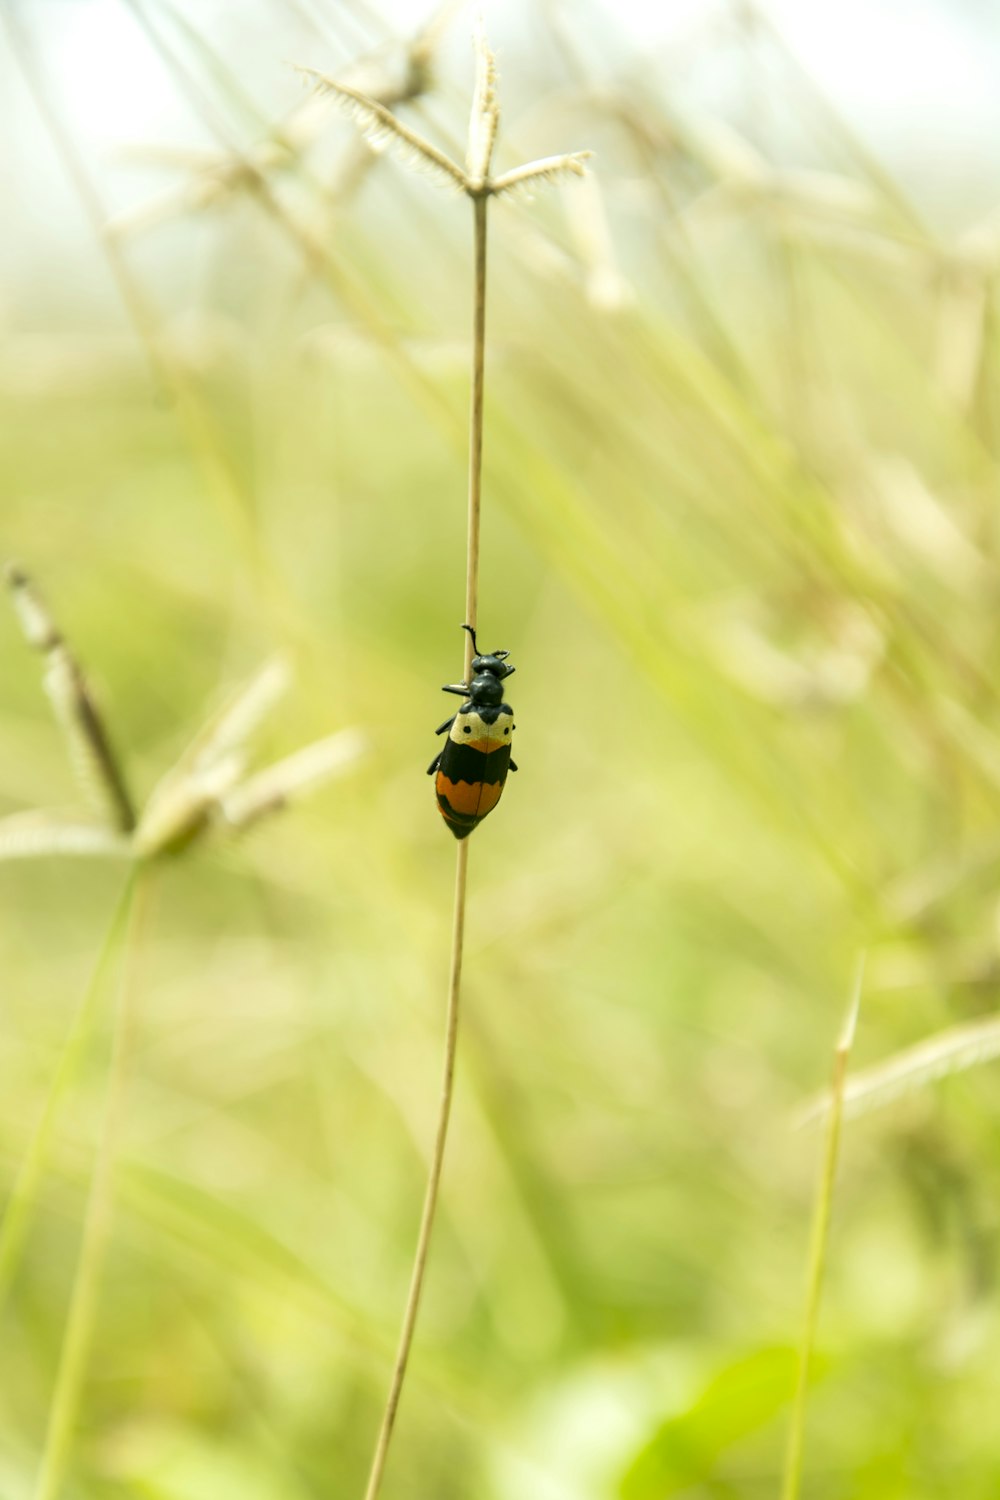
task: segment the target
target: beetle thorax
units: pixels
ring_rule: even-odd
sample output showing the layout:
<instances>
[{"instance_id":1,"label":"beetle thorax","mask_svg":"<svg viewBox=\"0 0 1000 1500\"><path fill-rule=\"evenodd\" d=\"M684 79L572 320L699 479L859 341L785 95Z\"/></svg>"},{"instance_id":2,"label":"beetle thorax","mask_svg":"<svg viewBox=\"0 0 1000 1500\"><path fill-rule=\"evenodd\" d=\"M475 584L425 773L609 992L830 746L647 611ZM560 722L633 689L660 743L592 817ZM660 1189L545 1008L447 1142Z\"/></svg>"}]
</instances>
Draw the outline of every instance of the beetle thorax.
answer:
<instances>
[{"instance_id":1,"label":"beetle thorax","mask_svg":"<svg viewBox=\"0 0 1000 1500\"><path fill-rule=\"evenodd\" d=\"M489 705L497 705L501 703L503 698L503 689L501 681L491 673L485 672L475 675L469 687L469 696L471 701L476 704Z\"/></svg>"}]
</instances>

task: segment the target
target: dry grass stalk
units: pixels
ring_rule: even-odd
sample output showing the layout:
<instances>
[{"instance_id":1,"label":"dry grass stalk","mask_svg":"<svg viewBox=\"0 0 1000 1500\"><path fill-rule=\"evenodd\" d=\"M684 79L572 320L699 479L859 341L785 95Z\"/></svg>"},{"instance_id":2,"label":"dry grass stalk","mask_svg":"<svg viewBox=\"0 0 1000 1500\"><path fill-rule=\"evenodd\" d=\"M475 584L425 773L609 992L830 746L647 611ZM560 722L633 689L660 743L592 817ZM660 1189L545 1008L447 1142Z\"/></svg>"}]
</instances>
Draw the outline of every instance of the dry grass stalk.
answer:
<instances>
[{"instance_id":1,"label":"dry grass stalk","mask_svg":"<svg viewBox=\"0 0 1000 1500\"><path fill-rule=\"evenodd\" d=\"M397 118L389 108L346 84L304 67L301 71L342 105L367 135L397 150L407 161L472 200L474 229L472 374L470 405L465 623L477 627L484 405L487 242L487 208L490 199L581 174L588 152L548 158L527 164L497 178L490 174L500 119L495 61L480 24L475 37L476 77L464 167ZM366 1491L366 1500L375 1500L379 1493L413 1339L434 1225L452 1102L459 1021L468 860L468 840L458 842L441 1100L415 1255L399 1343ZM462 681L470 679L473 650L471 635L466 634Z\"/></svg>"}]
</instances>

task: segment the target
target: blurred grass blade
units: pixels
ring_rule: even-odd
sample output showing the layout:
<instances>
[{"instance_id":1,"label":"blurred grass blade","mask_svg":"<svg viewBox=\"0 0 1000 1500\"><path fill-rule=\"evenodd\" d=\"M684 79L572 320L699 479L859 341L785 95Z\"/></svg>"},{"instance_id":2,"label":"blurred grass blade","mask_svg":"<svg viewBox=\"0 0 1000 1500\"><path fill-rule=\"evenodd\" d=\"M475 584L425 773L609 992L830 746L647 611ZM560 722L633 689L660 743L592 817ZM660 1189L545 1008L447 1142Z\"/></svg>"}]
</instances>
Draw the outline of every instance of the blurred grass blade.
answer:
<instances>
[{"instance_id":1,"label":"blurred grass blade","mask_svg":"<svg viewBox=\"0 0 1000 1500\"><path fill-rule=\"evenodd\" d=\"M110 1234L113 1207L115 1167L130 1049L137 959L151 876L144 872L130 887L122 969L112 1036L112 1051L101 1132L94 1161L78 1260L63 1339L34 1500L56 1500L62 1489L78 1416L96 1314L103 1261Z\"/></svg>"},{"instance_id":2,"label":"blurred grass blade","mask_svg":"<svg viewBox=\"0 0 1000 1500\"><path fill-rule=\"evenodd\" d=\"M791 1415L781 1500L799 1500L803 1465L805 1422L809 1379L818 1321L839 1151L844 1093L849 1059L855 1035L864 981L865 957L863 952L858 961L852 994L834 1056L830 1116L810 1246L805 1316L799 1355L798 1374Z\"/></svg>"},{"instance_id":3,"label":"blurred grass blade","mask_svg":"<svg viewBox=\"0 0 1000 1500\"><path fill-rule=\"evenodd\" d=\"M5 574L21 628L28 644L44 656L46 662L45 687L67 741L71 760L84 789L121 832L131 832L136 822L135 809L117 756L82 669L28 576L18 566L10 565Z\"/></svg>"},{"instance_id":4,"label":"blurred grass blade","mask_svg":"<svg viewBox=\"0 0 1000 1500\"><path fill-rule=\"evenodd\" d=\"M129 858L133 852L131 838L107 828L73 821L58 814L33 811L26 811L0 820L0 861L36 858L51 856L108 857Z\"/></svg>"},{"instance_id":5,"label":"blurred grass blade","mask_svg":"<svg viewBox=\"0 0 1000 1500\"><path fill-rule=\"evenodd\" d=\"M200 731L178 761L178 768L189 766L207 768L231 753L243 753L251 736L289 688L292 673L289 662L282 656L271 657L245 684L235 690L221 708Z\"/></svg>"},{"instance_id":6,"label":"blurred grass blade","mask_svg":"<svg viewBox=\"0 0 1000 1500\"><path fill-rule=\"evenodd\" d=\"M766 1346L752 1351L716 1370L687 1408L663 1422L652 1439L635 1456L622 1479L619 1491L622 1500L664 1500L668 1496L693 1496L702 1493L702 1483L725 1454L777 1417L786 1401L795 1366L795 1351L788 1346Z\"/></svg>"},{"instance_id":7,"label":"blurred grass blade","mask_svg":"<svg viewBox=\"0 0 1000 1500\"><path fill-rule=\"evenodd\" d=\"M268 814L278 811L314 788L343 774L353 766L365 752L368 745L364 735L355 729L346 729L306 747L249 778L222 799L222 816L235 828L246 828Z\"/></svg>"},{"instance_id":8,"label":"blurred grass blade","mask_svg":"<svg viewBox=\"0 0 1000 1500\"><path fill-rule=\"evenodd\" d=\"M47 1169L52 1140L67 1096L77 1079L92 1031L109 969L117 956L123 934L129 921L134 894L135 875L130 874L117 905L90 979L58 1059L41 1113L30 1139L6 1204L0 1228L0 1312L15 1275L41 1181Z\"/></svg>"},{"instance_id":9,"label":"blurred grass blade","mask_svg":"<svg viewBox=\"0 0 1000 1500\"><path fill-rule=\"evenodd\" d=\"M993 1061L1000 1055L1000 1017L992 1016L981 1020L950 1028L898 1053L879 1065L851 1076L842 1092L843 1115L851 1118L890 1103L899 1097L946 1076ZM829 1119L834 1101L831 1093L826 1093L804 1106L795 1119L795 1125L805 1126Z\"/></svg>"}]
</instances>

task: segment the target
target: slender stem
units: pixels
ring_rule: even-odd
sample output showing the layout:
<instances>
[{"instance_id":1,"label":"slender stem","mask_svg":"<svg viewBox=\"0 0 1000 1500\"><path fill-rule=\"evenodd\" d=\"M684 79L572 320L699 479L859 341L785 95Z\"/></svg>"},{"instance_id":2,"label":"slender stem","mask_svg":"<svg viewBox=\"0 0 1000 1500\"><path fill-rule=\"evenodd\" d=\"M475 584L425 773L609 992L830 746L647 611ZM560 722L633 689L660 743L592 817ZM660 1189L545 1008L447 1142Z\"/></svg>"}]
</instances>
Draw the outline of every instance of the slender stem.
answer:
<instances>
[{"instance_id":1,"label":"slender stem","mask_svg":"<svg viewBox=\"0 0 1000 1500\"><path fill-rule=\"evenodd\" d=\"M822 1170L812 1229L803 1333L799 1353L799 1366L788 1441L781 1500L798 1500L802 1476L806 1406L810 1368L820 1305L839 1150L847 1069L855 1032L864 976L865 957L862 953L858 962L851 1000L834 1056L828 1124Z\"/></svg>"},{"instance_id":2,"label":"slender stem","mask_svg":"<svg viewBox=\"0 0 1000 1500\"><path fill-rule=\"evenodd\" d=\"M474 293L472 386L471 390L467 536L468 540L466 590L466 623L476 628L478 621L478 597L484 413L486 283L487 263L487 217L488 197L484 195L473 199L474 221ZM466 632L465 672L464 681L470 681L472 653L472 639Z\"/></svg>"},{"instance_id":3,"label":"slender stem","mask_svg":"<svg viewBox=\"0 0 1000 1500\"><path fill-rule=\"evenodd\" d=\"M149 888L149 875L140 874L136 879L114 1025L111 1061L101 1133L94 1164L79 1255L64 1335L43 1454L33 1500L56 1500L63 1484L78 1413L97 1306L101 1272L112 1220L115 1162L130 1051L136 962Z\"/></svg>"},{"instance_id":4,"label":"slender stem","mask_svg":"<svg viewBox=\"0 0 1000 1500\"><path fill-rule=\"evenodd\" d=\"M76 1079L93 1025L107 970L116 951L119 938L131 911L135 879L130 873L86 989L57 1062L45 1102L10 1192L0 1229L0 1311L16 1274L40 1183L48 1162L51 1141L66 1096Z\"/></svg>"},{"instance_id":5,"label":"slender stem","mask_svg":"<svg viewBox=\"0 0 1000 1500\"><path fill-rule=\"evenodd\" d=\"M364 1500L375 1500L379 1491L404 1380L418 1312L435 1216L453 1093L460 1004L460 984L463 948L467 864L469 844L467 838L457 844L454 916L442 1086L436 1133L405 1312L388 1396Z\"/></svg>"},{"instance_id":6,"label":"slender stem","mask_svg":"<svg viewBox=\"0 0 1000 1500\"><path fill-rule=\"evenodd\" d=\"M379 1494L413 1338L426 1269L439 1192L453 1093L460 1007L460 988L463 953L469 838L457 842L453 924L442 1087L436 1131L408 1295L391 1382L364 1499L375 1500ZM466 592L466 622L475 628L477 621L483 437L486 283L487 197L474 197L474 268L473 357L470 429ZM466 631L464 681L470 680L473 641Z\"/></svg>"}]
</instances>

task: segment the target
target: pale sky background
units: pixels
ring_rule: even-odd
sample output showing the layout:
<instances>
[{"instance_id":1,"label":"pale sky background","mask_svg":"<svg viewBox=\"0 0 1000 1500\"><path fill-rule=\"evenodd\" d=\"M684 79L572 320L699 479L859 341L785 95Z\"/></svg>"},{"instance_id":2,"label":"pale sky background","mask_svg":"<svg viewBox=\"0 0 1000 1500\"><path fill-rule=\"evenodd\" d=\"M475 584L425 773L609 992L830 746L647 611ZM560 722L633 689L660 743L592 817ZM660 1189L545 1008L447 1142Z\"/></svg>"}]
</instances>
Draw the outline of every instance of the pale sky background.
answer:
<instances>
[{"instance_id":1,"label":"pale sky background","mask_svg":"<svg viewBox=\"0 0 1000 1500\"><path fill-rule=\"evenodd\" d=\"M950 3L940 0L768 0L767 9L809 71L846 113L874 131L908 129L923 133L931 119L953 139L1000 120L1000 7L986 3ZM22 10L31 17L68 110L92 141L107 143L168 130L186 110L120 0L34 0ZM669 43L721 8L716 0L597 0L614 25L643 48ZM408 0L387 0L379 9L405 31L425 17L428 6ZM227 9L217 0L201 0L192 15L206 15Z\"/></svg>"},{"instance_id":2,"label":"pale sky background","mask_svg":"<svg viewBox=\"0 0 1000 1500\"><path fill-rule=\"evenodd\" d=\"M812 78L890 171L918 196L944 232L960 231L992 212L1000 196L1000 6L992 0L768 0L767 10ZM21 0L51 83L88 159L100 174L112 207L119 208L136 196L137 181L121 165L121 147L137 143L184 144L208 139L121 0ZM0 31L0 210L6 223L23 224L29 240L32 221L53 227L78 217ZM615 61L640 69L665 61L726 8L715 0L564 0L563 12L586 29L600 60L611 37ZM251 69L250 87L278 113L302 92L289 64L299 58L268 30L269 18L282 12L246 0L175 0L176 9L213 33L234 39L234 61ZM493 0L486 10L491 37L539 20L530 1ZM428 14L428 4L405 0L375 0L376 9L403 33L412 32ZM457 15L449 33L450 57L458 59L468 31L468 16ZM290 0L281 24L294 29L296 11L310 0ZM698 87L679 66L675 75L681 90ZM597 38L594 15L603 16L603 35ZM517 100L507 117L516 122ZM683 93L684 106L699 104ZM0 260L10 263L10 246Z\"/></svg>"},{"instance_id":3,"label":"pale sky background","mask_svg":"<svg viewBox=\"0 0 1000 1500\"><path fill-rule=\"evenodd\" d=\"M991 4L917 0L769 0L766 8L809 70L841 107L873 127L906 125L920 130L932 115L951 134L999 117L1000 7ZM119 0L33 0L25 9L40 29L69 108L93 137L113 142L124 133L163 129L177 112L176 95ZM624 33L644 47L668 43L720 9L717 0L599 0L599 5ZM407 31L426 15L428 6L408 0L387 0L379 9ZM194 14L225 10L216 0L202 0Z\"/></svg>"}]
</instances>

